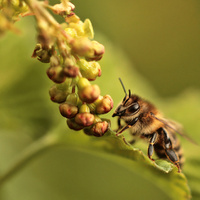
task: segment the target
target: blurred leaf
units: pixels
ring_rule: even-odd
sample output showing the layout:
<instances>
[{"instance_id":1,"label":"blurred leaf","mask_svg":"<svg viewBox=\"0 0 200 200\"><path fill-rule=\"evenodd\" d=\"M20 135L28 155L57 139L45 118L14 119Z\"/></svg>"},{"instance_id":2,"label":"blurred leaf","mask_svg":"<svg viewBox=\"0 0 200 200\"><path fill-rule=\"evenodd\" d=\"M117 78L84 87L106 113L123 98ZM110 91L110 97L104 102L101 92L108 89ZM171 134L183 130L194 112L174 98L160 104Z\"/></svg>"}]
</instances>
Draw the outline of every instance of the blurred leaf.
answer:
<instances>
[{"instance_id":1,"label":"blurred leaf","mask_svg":"<svg viewBox=\"0 0 200 200\"><path fill-rule=\"evenodd\" d=\"M64 124L62 125L41 139L45 142L54 141L61 146L48 151L36 159L32 160L31 164L26 166L19 174L14 177L4 189L7 193L8 200L14 200L18 195L22 199L53 199L61 199L103 199L132 199L134 194L135 199L189 199L189 192L186 180L183 174L177 173L177 168L167 174L162 171L157 169L151 161L143 155L141 151L136 150L124 143L122 137L116 137L114 133L110 132L102 138L89 137L80 132L78 133L74 131L68 132L63 132ZM11 134L6 147L4 144L4 150L7 151L11 145L14 150L20 144L24 144L23 136L21 141L17 143ZM1 143L5 143L5 138L9 136L5 133L1 135ZM2 160L10 156L16 155L15 150L9 155L3 156ZM25 151L29 152L30 144Z\"/></svg>"}]
</instances>

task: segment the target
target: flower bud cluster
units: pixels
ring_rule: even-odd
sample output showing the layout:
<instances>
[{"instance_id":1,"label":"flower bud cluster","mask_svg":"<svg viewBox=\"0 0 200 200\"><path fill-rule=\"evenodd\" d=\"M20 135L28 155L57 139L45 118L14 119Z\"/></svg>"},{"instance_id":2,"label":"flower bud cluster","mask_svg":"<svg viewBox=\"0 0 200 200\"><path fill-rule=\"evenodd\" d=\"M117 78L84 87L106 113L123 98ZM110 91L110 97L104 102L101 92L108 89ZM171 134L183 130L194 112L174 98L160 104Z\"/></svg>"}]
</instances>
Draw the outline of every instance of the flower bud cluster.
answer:
<instances>
[{"instance_id":1,"label":"flower bud cluster","mask_svg":"<svg viewBox=\"0 0 200 200\"><path fill-rule=\"evenodd\" d=\"M99 86L95 84L91 84L91 83L87 78L81 77L74 78L68 78L62 83L53 85L49 91L50 97L52 101L60 104L59 107L60 114L67 119L67 124L69 128L75 130L79 130L83 129L87 135L93 135L98 137L103 136L108 129L110 125L110 123L104 119L100 119L99 115L104 114L110 111L113 107L113 100L109 95L101 96Z\"/></svg>"},{"instance_id":2,"label":"flower bud cluster","mask_svg":"<svg viewBox=\"0 0 200 200\"><path fill-rule=\"evenodd\" d=\"M83 129L86 134L96 136L98 137L103 136L108 129L110 125L108 121L99 117L99 115L109 112L113 107L113 100L109 95L101 96L99 85L91 83L97 78L101 76L101 67L98 62L102 57L104 53L104 46L96 41L92 40L94 35L92 25L89 19L86 19L83 23L80 19L74 12L75 6L67 0L53 6L47 5L55 14L61 15L65 19L65 23L59 26L45 19L44 15L36 16L38 28L38 43L34 49L32 57L37 57L38 60L44 63L49 63L49 67L47 70L47 76L55 83L49 91L51 100L59 104L59 110L61 115L66 118L68 127L74 130L79 130Z\"/></svg>"}]
</instances>

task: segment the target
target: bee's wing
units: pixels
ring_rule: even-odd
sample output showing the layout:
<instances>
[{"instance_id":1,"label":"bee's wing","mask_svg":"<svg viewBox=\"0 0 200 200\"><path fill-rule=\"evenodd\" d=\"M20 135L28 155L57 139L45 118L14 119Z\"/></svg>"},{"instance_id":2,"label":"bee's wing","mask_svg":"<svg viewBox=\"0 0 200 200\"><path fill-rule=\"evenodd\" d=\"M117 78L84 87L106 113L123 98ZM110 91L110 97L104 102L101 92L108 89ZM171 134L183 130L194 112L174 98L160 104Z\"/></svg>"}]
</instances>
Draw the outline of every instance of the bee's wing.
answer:
<instances>
[{"instance_id":1,"label":"bee's wing","mask_svg":"<svg viewBox=\"0 0 200 200\"><path fill-rule=\"evenodd\" d=\"M177 133L191 142L196 145L199 145L185 133L183 131L182 126L178 123L174 121L162 118L160 118L156 117L152 112L152 116L157 120L161 122L167 127L171 129Z\"/></svg>"}]
</instances>

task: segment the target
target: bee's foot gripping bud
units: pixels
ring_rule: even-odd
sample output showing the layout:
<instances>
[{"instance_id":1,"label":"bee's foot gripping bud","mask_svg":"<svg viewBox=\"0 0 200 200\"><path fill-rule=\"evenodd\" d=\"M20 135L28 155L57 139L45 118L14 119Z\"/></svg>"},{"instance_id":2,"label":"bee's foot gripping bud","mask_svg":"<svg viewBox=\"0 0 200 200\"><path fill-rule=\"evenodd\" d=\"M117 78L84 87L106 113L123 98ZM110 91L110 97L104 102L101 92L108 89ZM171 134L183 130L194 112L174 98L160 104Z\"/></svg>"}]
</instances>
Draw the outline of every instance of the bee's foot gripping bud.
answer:
<instances>
[{"instance_id":1,"label":"bee's foot gripping bud","mask_svg":"<svg viewBox=\"0 0 200 200\"><path fill-rule=\"evenodd\" d=\"M117 114L115 113L113 113L112 116L113 117L117 116Z\"/></svg>"}]
</instances>

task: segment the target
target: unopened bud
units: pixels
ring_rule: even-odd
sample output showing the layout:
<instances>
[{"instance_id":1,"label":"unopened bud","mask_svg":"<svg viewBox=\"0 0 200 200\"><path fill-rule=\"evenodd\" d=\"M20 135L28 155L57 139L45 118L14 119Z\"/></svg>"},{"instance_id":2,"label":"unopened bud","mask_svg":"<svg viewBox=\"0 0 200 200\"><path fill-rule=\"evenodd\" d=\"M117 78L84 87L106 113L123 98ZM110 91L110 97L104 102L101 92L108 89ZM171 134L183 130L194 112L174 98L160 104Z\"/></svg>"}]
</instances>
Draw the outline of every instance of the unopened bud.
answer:
<instances>
[{"instance_id":1,"label":"unopened bud","mask_svg":"<svg viewBox=\"0 0 200 200\"><path fill-rule=\"evenodd\" d=\"M110 111L113 107L113 101L110 95L106 95L102 98L103 99L99 101L96 106L96 113L99 114L104 114Z\"/></svg>"},{"instance_id":2,"label":"unopened bud","mask_svg":"<svg viewBox=\"0 0 200 200\"><path fill-rule=\"evenodd\" d=\"M78 125L86 127L92 125L94 121L94 115L89 113L78 113L75 117L75 121Z\"/></svg>"},{"instance_id":3,"label":"unopened bud","mask_svg":"<svg viewBox=\"0 0 200 200\"><path fill-rule=\"evenodd\" d=\"M95 114L96 112L96 106L95 102L93 103L88 104L89 110L90 108L90 113Z\"/></svg>"},{"instance_id":4,"label":"unopened bud","mask_svg":"<svg viewBox=\"0 0 200 200\"><path fill-rule=\"evenodd\" d=\"M73 77L73 78L77 76L79 73L79 68L76 66L74 57L70 56L72 57L66 57L64 60L63 64L64 70L63 68L64 74L68 77Z\"/></svg>"},{"instance_id":5,"label":"unopened bud","mask_svg":"<svg viewBox=\"0 0 200 200\"><path fill-rule=\"evenodd\" d=\"M82 126L76 123L74 119L74 118L70 119L67 119L67 124L69 128L77 131L82 129L85 127L83 126Z\"/></svg>"},{"instance_id":6,"label":"unopened bud","mask_svg":"<svg viewBox=\"0 0 200 200\"><path fill-rule=\"evenodd\" d=\"M50 65L51 67L55 67L60 66L60 60L58 56L54 55L53 55L50 60Z\"/></svg>"},{"instance_id":7,"label":"unopened bud","mask_svg":"<svg viewBox=\"0 0 200 200\"><path fill-rule=\"evenodd\" d=\"M106 121L101 121L103 122L98 122L93 125L91 129L92 131L94 136L99 137L103 136L106 132L107 131L109 126L108 127L108 122Z\"/></svg>"},{"instance_id":8,"label":"unopened bud","mask_svg":"<svg viewBox=\"0 0 200 200\"><path fill-rule=\"evenodd\" d=\"M78 36L76 30L72 28L65 28L65 30L66 34L72 36L70 37L76 38Z\"/></svg>"},{"instance_id":9,"label":"unopened bud","mask_svg":"<svg viewBox=\"0 0 200 200\"><path fill-rule=\"evenodd\" d=\"M81 74L83 74L81 75L91 81L96 79L97 76L101 76L101 68L99 64L100 63L94 62L96 61L89 62L85 61L87 60L81 59L76 63L79 65Z\"/></svg>"},{"instance_id":10,"label":"unopened bud","mask_svg":"<svg viewBox=\"0 0 200 200\"><path fill-rule=\"evenodd\" d=\"M67 66L63 68L63 73L67 76L65 77L70 77L75 78L79 73L79 68L75 66Z\"/></svg>"},{"instance_id":11,"label":"unopened bud","mask_svg":"<svg viewBox=\"0 0 200 200\"><path fill-rule=\"evenodd\" d=\"M80 78L79 79L77 83L78 89L81 90L85 88L86 86L90 86L91 85L89 81L87 81L89 80L83 77L82 77Z\"/></svg>"},{"instance_id":12,"label":"unopened bud","mask_svg":"<svg viewBox=\"0 0 200 200\"><path fill-rule=\"evenodd\" d=\"M79 112L80 113L90 113L90 111L89 107L85 104L84 104L80 107Z\"/></svg>"},{"instance_id":13,"label":"unopened bud","mask_svg":"<svg viewBox=\"0 0 200 200\"><path fill-rule=\"evenodd\" d=\"M63 72L63 68L61 66L58 66L54 67L49 67L47 70L47 74L50 79L56 83L63 83L65 81L66 77Z\"/></svg>"},{"instance_id":14,"label":"unopened bud","mask_svg":"<svg viewBox=\"0 0 200 200\"><path fill-rule=\"evenodd\" d=\"M84 32L83 23L82 21L78 21L75 23L73 22L69 23L69 28L71 28L75 30L76 30L76 32L79 37L83 37L84 36ZM84 38L80 38L81 40L80 41ZM86 37L85 38L86 40Z\"/></svg>"},{"instance_id":15,"label":"unopened bud","mask_svg":"<svg viewBox=\"0 0 200 200\"><path fill-rule=\"evenodd\" d=\"M101 59L102 58L105 51L105 50L104 46L96 41L92 41L91 43L91 47L90 51L87 51L87 53L85 55L86 60L90 60L89 61L93 60L97 61Z\"/></svg>"},{"instance_id":16,"label":"unopened bud","mask_svg":"<svg viewBox=\"0 0 200 200\"><path fill-rule=\"evenodd\" d=\"M66 78L64 82L59 84L56 84L57 89L64 91L66 91L71 87L72 79L70 78Z\"/></svg>"},{"instance_id":17,"label":"unopened bud","mask_svg":"<svg viewBox=\"0 0 200 200\"><path fill-rule=\"evenodd\" d=\"M76 93L72 93L68 95L66 101L66 103L76 106L78 102L78 95Z\"/></svg>"},{"instance_id":18,"label":"unopened bud","mask_svg":"<svg viewBox=\"0 0 200 200\"><path fill-rule=\"evenodd\" d=\"M59 108L61 115L67 118L74 118L78 112L78 107L67 103L62 103L64 104L60 104Z\"/></svg>"},{"instance_id":19,"label":"unopened bud","mask_svg":"<svg viewBox=\"0 0 200 200\"><path fill-rule=\"evenodd\" d=\"M67 90L63 90L57 89L59 88L55 85L51 87L49 91L49 93L50 97L53 102L60 103L65 102L66 98L68 94Z\"/></svg>"},{"instance_id":20,"label":"unopened bud","mask_svg":"<svg viewBox=\"0 0 200 200\"><path fill-rule=\"evenodd\" d=\"M63 66L66 67L70 66L74 66L76 61L74 57L73 56L70 56L66 57L63 61Z\"/></svg>"},{"instance_id":21,"label":"unopened bud","mask_svg":"<svg viewBox=\"0 0 200 200\"><path fill-rule=\"evenodd\" d=\"M84 37L80 37L82 38L77 38L70 43L72 52L80 56L84 56L88 54L91 51L92 45L91 41L88 38Z\"/></svg>"},{"instance_id":22,"label":"unopened bud","mask_svg":"<svg viewBox=\"0 0 200 200\"><path fill-rule=\"evenodd\" d=\"M78 91L79 98L84 102L89 103L93 103L97 98L98 100L98 98L100 94L100 90L98 85L90 85L83 88L83 89Z\"/></svg>"},{"instance_id":23,"label":"unopened bud","mask_svg":"<svg viewBox=\"0 0 200 200\"><path fill-rule=\"evenodd\" d=\"M3 4L2 2L8 2L6 3L10 6L13 5L11 6L15 9L15 13L13 13L15 17L15 14L18 15L20 14L18 13L22 14L29 11L29 9L25 2L22 2L18 0L14 0L16 1L10 1L12 2L7 1L9 2L5 1L1 1L1 3L2 4ZM0 5L2 6L4 5L2 5ZM6 6L5 4L4 6Z\"/></svg>"},{"instance_id":24,"label":"unopened bud","mask_svg":"<svg viewBox=\"0 0 200 200\"><path fill-rule=\"evenodd\" d=\"M93 124L94 120L95 120L95 116L94 115L90 113L90 109L89 108L86 104L82 104L80 108L79 107L79 112L75 117L75 122L81 126L87 127Z\"/></svg>"},{"instance_id":25,"label":"unopened bud","mask_svg":"<svg viewBox=\"0 0 200 200\"><path fill-rule=\"evenodd\" d=\"M92 135L98 137L100 137L104 135L108 129L109 127L109 123L106 121L101 121L95 122L94 120L94 125L93 123L92 127L89 127L84 129L84 133L88 135Z\"/></svg>"}]
</instances>

